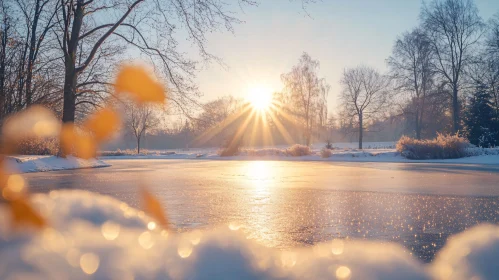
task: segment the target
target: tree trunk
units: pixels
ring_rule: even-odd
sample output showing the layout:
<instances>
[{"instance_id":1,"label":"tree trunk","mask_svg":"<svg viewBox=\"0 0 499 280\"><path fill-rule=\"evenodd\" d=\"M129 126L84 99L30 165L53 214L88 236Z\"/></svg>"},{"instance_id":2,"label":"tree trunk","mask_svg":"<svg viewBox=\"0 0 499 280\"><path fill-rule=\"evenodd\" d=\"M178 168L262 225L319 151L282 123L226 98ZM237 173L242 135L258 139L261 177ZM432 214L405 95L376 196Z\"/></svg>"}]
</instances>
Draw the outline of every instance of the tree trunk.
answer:
<instances>
[{"instance_id":1,"label":"tree trunk","mask_svg":"<svg viewBox=\"0 0 499 280\"><path fill-rule=\"evenodd\" d=\"M361 112L359 115L359 143L358 147L359 149L363 149L362 145L363 139L363 117Z\"/></svg>"},{"instance_id":2,"label":"tree trunk","mask_svg":"<svg viewBox=\"0 0 499 280\"><path fill-rule=\"evenodd\" d=\"M63 122L74 122L75 118L76 98L76 85L78 74L76 70L76 52L78 45L78 40L83 20L84 12L84 3L82 0L78 0L74 15L70 41L68 43L68 51L65 57L65 74L63 112Z\"/></svg>"},{"instance_id":3,"label":"tree trunk","mask_svg":"<svg viewBox=\"0 0 499 280\"><path fill-rule=\"evenodd\" d=\"M0 120L3 119L5 107L6 96L7 94L5 86L4 88L5 80L5 72L6 64L5 66L6 53L6 49L8 36L7 31L8 33L8 27L6 23L5 24L6 19L4 19L4 27L5 25L2 35L1 42L0 63Z\"/></svg>"},{"instance_id":4,"label":"tree trunk","mask_svg":"<svg viewBox=\"0 0 499 280\"><path fill-rule=\"evenodd\" d=\"M27 33L26 39L26 43L20 60L19 63L18 78L18 82L17 95L15 98L17 99L14 106L16 111L20 111L22 109L23 105L23 97L25 82L25 66L26 58L28 51L28 46L29 48L27 41L29 37L29 33Z\"/></svg>"},{"instance_id":5,"label":"tree trunk","mask_svg":"<svg viewBox=\"0 0 499 280\"><path fill-rule=\"evenodd\" d=\"M140 140L141 136L138 136L137 139L137 154L140 154Z\"/></svg>"},{"instance_id":6,"label":"tree trunk","mask_svg":"<svg viewBox=\"0 0 499 280\"><path fill-rule=\"evenodd\" d=\"M420 118L420 114L419 110L416 110L415 124L416 138L416 139L420 140L421 138L421 127Z\"/></svg>"},{"instance_id":7,"label":"tree trunk","mask_svg":"<svg viewBox=\"0 0 499 280\"><path fill-rule=\"evenodd\" d=\"M459 109L458 94L458 90L456 86L454 86L453 89L452 109L453 129L453 133L456 134L460 130L459 115Z\"/></svg>"},{"instance_id":8,"label":"tree trunk","mask_svg":"<svg viewBox=\"0 0 499 280\"><path fill-rule=\"evenodd\" d=\"M416 129L416 139L421 140L421 129L422 131L421 127L421 124L418 122Z\"/></svg>"},{"instance_id":9,"label":"tree trunk","mask_svg":"<svg viewBox=\"0 0 499 280\"><path fill-rule=\"evenodd\" d=\"M305 135L306 137L305 141L306 139L305 143L306 141L306 146L310 146L311 138L311 134L310 127L309 129L308 127Z\"/></svg>"},{"instance_id":10,"label":"tree trunk","mask_svg":"<svg viewBox=\"0 0 499 280\"><path fill-rule=\"evenodd\" d=\"M75 68L74 62L66 64L65 71L64 95L63 110L63 116L62 120L64 123L69 122L74 122L75 118L75 114L76 102L75 97L76 97L75 93L76 89L77 75L74 68Z\"/></svg>"},{"instance_id":11,"label":"tree trunk","mask_svg":"<svg viewBox=\"0 0 499 280\"><path fill-rule=\"evenodd\" d=\"M32 86L33 66L35 58L36 36L36 32L38 24L40 12L40 0L36 0L35 13L32 26L30 43L30 47L28 57L28 63L25 89L26 93L26 106L29 106L32 102Z\"/></svg>"}]
</instances>

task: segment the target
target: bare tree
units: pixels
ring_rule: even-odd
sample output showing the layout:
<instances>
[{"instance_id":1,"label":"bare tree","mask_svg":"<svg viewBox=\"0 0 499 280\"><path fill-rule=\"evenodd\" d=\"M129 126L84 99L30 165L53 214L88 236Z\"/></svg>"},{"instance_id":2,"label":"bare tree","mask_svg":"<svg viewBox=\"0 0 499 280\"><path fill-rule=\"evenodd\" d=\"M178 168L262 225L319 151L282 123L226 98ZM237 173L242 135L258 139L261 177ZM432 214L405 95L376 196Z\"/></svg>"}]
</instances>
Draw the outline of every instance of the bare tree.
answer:
<instances>
[{"instance_id":1,"label":"bare tree","mask_svg":"<svg viewBox=\"0 0 499 280\"><path fill-rule=\"evenodd\" d=\"M453 132L456 133L460 130L460 110L459 93L463 83L463 74L465 69L471 62L473 49L484 33L484 24L478 13L477 8L472 0L433 0L430 5L423 5L421 16L425 30L427 31L436 56L434 67L450 88L452 92L452 102Z\"/></svg>"},{"instance_id":2,"label":"bare tree","mask_svg":"<svg viewBox=\"0 0 499 280\"><path fill-rule=\"evenodd\" d=\"M1 18L0 27L0 33L1 37L0 42L0 118L1 120L4 116L6 104L6 99L8 94L6 85L7 67L9 56L7 47L9 43L10 37L11 23L12 19L9 17L8 12L9 8L3 0L0 3L0 7L1 11L0 14Z\"/></svg>"},{"instance_id":3,"label":"bare tree","mask_svg":"<svg viewBox=\"0 0 499 280\"><path fill-rule=\"evenodd\" d=\"M212 128L218 126L225 127L228 120L230 116L241 110L243 106L243 100L235 98L232 96L224 96L216 99L203 104L202 109L199 115L195 118L195 122L196 130L200 131L204 131Z\"/></svg>"},{"instance_id":4,"label":"bare tree","mask_svg":"<svg viewBox=\"0 0 499 280\"><path fill-rule=\"evenodd\" d=\"M409 95L409 102L412 102L411 112L405 112L414 116L415 133L417 139L421 139L421 132L424 126L423 122L426 102L426 98L432 86L434 73L431 64L434 54L431 44L426 35L420 28L413 29L413 31L403 34L401 38L397 39L393 48L392 54L387 61L391 71L391 77L395 82L396 90Z\"/></svg>"},{"instance_id":5,"label":"bare tree","mask_svg":"<svg viewBox=\"0 0 499 280\"><path fill-rule=\"evenodd\" d=\"M141 139L146 135L148 131L150 132L155 129L156 129L160 122L158 116L158 110L154 106L150 105L142 105L138 106L134 104L130 104L126 106L126 119L125 123L127 130L128 128L135 138L137 143L137 154L140 154Z\"/></svg>"},{"instance_id":6,"label":"bare tree","mask_svg":"<svg viewBox=\"0 0 499 280\"><path fill-rule=\"evenodd\" d=\"M340 97L341 103L346 116L351 119L356 118L358 122L359 144L359 149L362 149L364 126L367 121L372 120L384 112L389 104L388 87L388 79L372 68L363 66L344 70L343 76L341 82L343 89Z\"/></svg>"},{"instance_id":7,"label":"bare tree","mask_svg":"<svg viewBox=\"0 0 499 280\"><path fill-rule=\"evenodd\" d=\"M289 97L291 107L290 110L295 117L301 122L305 130L304 133L306 145L310 145L314 123L317 119L319 113L319 119L324 125L325 121L324 114L327 113L324 108L327 108L327 95L329 90L329 86L324 79L318 77L319 63L317 60L313 60L307 53L303 53L298 64L292 68L291 72L281 75L281 79L285 87L284 91Z\"/></svg>"},{"instance_id":8,"label":"bare tree","mask_svg":"<svg viewBox=\"0 0 499 280\"><path fill-rule=\"evenodd\" d=\"M493 98L492 102L495 110L496 116L499 120L499 13L497 13L490 21L485 43L485 49L478 62L478 68L476 72L480 74L475 81L483 83L487 86Z\"/></svg>"},{"instance_id":9,"label":"bare tree","mask_svg":"<svg viewBox=\"0 0 499 280\"><path fill-rule=\"evenodd\" d=\"M54 18L57 11L59 9L57 1L45 0L15 0L19 9L24 17L25 25L24 33L26 34L26 41L23 53L23 69L25 72L25 79L22 80L20 90L22 91L24 86L25 96L25 105L28 106L33 102L33 79L36 69L34 69L41 49L43 53L43 44L47 37L47 33L54 27Z\"/></svg>"},{"instance_id":10,"label":"bare tree","mask_svg":"<svg viewBox=\"0 0 499 280\"><path fill-rule=\"evenodd\" d=\"M0 51L0 117L10 114L23 109L33 103L40 103L55 109L59 103L58 98L58 71L54 71L54 67L59 65L57 61L57 56L50 48L50 37L48 33L53 27L54 11L57 2L46 0L22 0L8 1L0 0L0 16L1 20L0 31L1 36Z\"/></svg>"},{"instance_id":11,"label":"bare tree","mask_svg":"<svg viewBox=\"0 0 499 280\"><path fill-rule=\"evenodd\" d=\"M234 134L234 128L240 126L244 116L245 106L243 100L229 96L223 96L202 105L202 110L197 117L193 118L193 130L199 135L195 141L195 144L200 145L210 144L213 145L219 145L232 134Z\"/></svg>"},{"instance_id":12,"label":"bare tree","mask_svg":"<svg viewBox=\"0 0 499 280\"><path fill-rule=\"evenodd\" d=\"M59 45L64 54L65 71L64 92L63 122L74 122L77 100L79 77L97 60L99 51L106 45L120 46L124 48L135 48L155 66L156 71L169 81L171 86L169 99L183 110L185 103L197 103L196 98L199 94L192 80L193 75L196 68L196 62L185 57L183 52L178 50L177 32L178 26L184 27L188 38L198 47L201 57L206 60L217 59L208 53L205 48L206 39L204 34L224 28L232 31L232 25L239 22L226 7L231 6L222 0L201 0L192 2L187 0L164 1L156 0L104 0L100 1L88 0L60 0L60 11L57 15L59 26L57 34ZM95 78L83 84L86 86L102 84L105 92L105 81ZM251 0L239 0L238 3L254 4ZM86 44L86 48L81 48L82 43ZM80 93L86 91L80 88ZM96 91L92 88L89 92Z\"/></svg>"}]
</instances>

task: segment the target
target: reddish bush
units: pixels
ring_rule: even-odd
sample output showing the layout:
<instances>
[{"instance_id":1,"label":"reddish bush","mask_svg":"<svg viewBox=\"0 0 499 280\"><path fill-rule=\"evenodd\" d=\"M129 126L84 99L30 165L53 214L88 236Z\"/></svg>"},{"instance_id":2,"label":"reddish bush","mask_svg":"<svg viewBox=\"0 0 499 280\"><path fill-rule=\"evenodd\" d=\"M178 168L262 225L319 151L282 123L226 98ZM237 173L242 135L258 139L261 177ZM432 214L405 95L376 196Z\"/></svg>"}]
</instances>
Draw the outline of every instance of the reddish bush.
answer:
<instances>
[{"instance_id":1,"label":"reddish bush","mask_svg":"<svg viewBox=\"0 0 499 280\"><path fill-rule=\"evenodd\" d=\"M31 138L25 139L20 141L16 143L16 147L14 147L17 154L24 155L58 155L59 151L59 143L58 139L52 138L47 138L43 139L37 138Z\"/></svg>"},{"instance_id":2,"label":"reddish bush","mask_svg":"<svg viewBox=\"0 0 499 280\"><path fill-rule=\"evenodd\" d=\"M304 145L296 144L286 150L286 154L290 156L302 156L311 155L311 151L310 147Z\"/></svg>"},{"instance_id":3,"label":"reddish bush","mask_svg":"<svg viewBox=\"0 0 499 280\"><path fill-rule=\"evenodd\" d=\"M438 134L437 138L428 140L419 140L404 136L401 137L396 146L397 151L403 156L410 159L444 159L465 157L467 154L466 150L470 145L467 139L456 135L448 135Z\"/></svg>"},{"instance_id":4,"label":"reddish bush","mask_svg":"<svg viewBox=\"0 0 499 280\"><path fill-rule=\"evenodd\" d=\"M322 158L328 158L332 156L332 150L328 148L325 148L321 149L320 153Z\"/></svg>"}]
</instances>

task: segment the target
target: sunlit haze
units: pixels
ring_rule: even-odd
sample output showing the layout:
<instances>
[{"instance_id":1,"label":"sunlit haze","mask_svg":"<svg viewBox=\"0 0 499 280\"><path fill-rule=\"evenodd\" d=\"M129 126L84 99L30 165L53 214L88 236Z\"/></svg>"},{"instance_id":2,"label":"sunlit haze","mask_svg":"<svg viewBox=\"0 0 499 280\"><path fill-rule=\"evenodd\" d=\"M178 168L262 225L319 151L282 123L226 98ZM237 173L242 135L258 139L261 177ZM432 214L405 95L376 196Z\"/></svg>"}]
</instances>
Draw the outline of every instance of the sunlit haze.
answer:
<instances>
[{"instance_id":1,"label":"sunlit haze","mask_svg":"<svg viewBox=\"0 0 499 280\"><path fill-rule=\"evenodd\" d=\"M222 59L228 68L212 64L203 68L197 80L205 102L220 96L232 95L244 98L249 84L266 84L271 90L282 90L280 75L289 71L297 62L303 51L307 52L321 63L320 74L332 85L328 100L329 110L337 109L337 101L340 88L339 81L344 68L363 64L375 67L382 71L386 69L385 59L390 55L394 42L399 35L417 25L421 4L421 0L390 0L380 1L362 0L350 1L328 0L307 4L304 12L300 1L274 0L261 2L257 7L244 6L241 16L244 23L235 27L234 33L218 33L208 36L208 50ZM489 0L476 0L476 4L482 17L487 20L499 10L499 1Z\"/></svg>"},{"instance_id":2,"label":"sunlit haze","mask_svg":"<svg viewBox=\"0 0 499 280\"><path fill-rule=\"evenodd\" d=\"M324 279L351 280L378 279L499 280L499 0L39 0L0 0L0 279L248 279Z\"/></svg>"},{"instance_id":3,"label":"sunlit haze","mask_svg":"<svg viewBox=\"0 0 499 280\"><path fill-rule=\"evenodd\" d=\"M273 93L271 89L261 86L257 86L250 88L247 93L246 99L251 103L252 107L253 107L258 110L263 111L267 110L271 105L272 99L272 93Z\"/></svg>"}]
</instances>

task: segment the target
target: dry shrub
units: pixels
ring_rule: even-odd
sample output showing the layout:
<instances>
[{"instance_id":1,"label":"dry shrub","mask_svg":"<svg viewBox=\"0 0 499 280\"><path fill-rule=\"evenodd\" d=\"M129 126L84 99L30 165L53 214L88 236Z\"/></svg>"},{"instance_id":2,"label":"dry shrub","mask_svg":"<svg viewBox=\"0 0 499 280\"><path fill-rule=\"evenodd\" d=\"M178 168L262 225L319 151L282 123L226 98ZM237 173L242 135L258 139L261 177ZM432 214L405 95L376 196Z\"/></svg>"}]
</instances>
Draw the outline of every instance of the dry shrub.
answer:
<instances>
[{"instance_id":1,"label":"dry shrub","mask_svg":"<svg viewBox=\"0 0 499 280\"><path fill-rule=\"evenodd\" d=\"M459 158L467 156L466 150L470 145L467 139L464 138L457 135L450 135L438 134L437 138L428 140L419 140L404 136L401 137L396 146L397 151L401 153L401 155L409 159L417 159L421 160L428 159L444 159Z\"/></svg>"},{"instance_id":2,"label":"dry shrub","mask_svg":"<svg viewBox=\"0 0 499 280\"><path fill-rule=\"evenodd\" d=\"M286 151L278 148L265 148L263 149L244 149L246 150L242 151L246 153L246 155L254 157L263 156L286 156Z\"/></svg>"},{"instance_id":3,"label":"dry shrub","mask_svg":"<svg viewBox=\"0 0 499 280\"><path fill-rule=\"evenodd\" d=\"M113 151L101 151L97 154L100 156L135 156L139 155L140 156L145 156L149 155L158 156L172 155L177 153L170 151L166 151L164 152L145 149L141 149L139 154L137 154L137 150L135 149L123 149L123 150L118 148L117 150Z\"/></svg>"},{"instance_id":4,"label":"dry shrub","mask_svg":"<svg viewBox=\"0 0 499 280\"><path fill-rule=\"evenodd\" d=\"M311 155L311 151L310 147L305 145L295 144L286 150L286 154L290 156L302 156Z\"/></svg>"},{"instance_id":5,"label":"dry shrub","mask_svg":"<svg viewBox=\"0 0 499 280\"><path fill-rule=\"evenodd\" d=\"M327 140L325 147L327 149L333 150L332 149L334 148L332 142L331 144L330 140Z\"/></svg>"},{"instance_id":6,"label":"dry shrub","mask_svg":"<svg viewBox=\"0 0 499 280\"><path fill-rule=\"evenodd\" d=\"M226 139L221 149L217 152L219 156L223 157L239 155L242 144L242 138L239 136L235 134L233 137Z\"/></svg>"},{"instance_id":7,"label":"dry shrub","mask_svg":"<svg viewBox=\"0 0 499 280\"><path fill-rule=\"evenodd\" d=\"M239 146L235 145L230 146L225 148L223 148L218 151L218 155L222 157L233 156L240 154L239 153Z\"/></svg>"},{"instance_id":8,"label":"dry shrub","mask_svg":"<svg viewBox=\"0 0 499 280\"><path fill-rule=\"evenodd\" d=\"M322 158L328 158L332 156L332 150L328 148L325 148L321 149L320 153Z\"/></svg>"},{"instance_id":9,"label":"dry shrub","mask_svg":"<svg viewBox=\"0 0 499 280\"><path fill-rule=\"evenodd\" d=\"M59 151L59 143L58 139L54 138L26 138L17 142L15 149L16 153L22 155L58 155Z\"/></svg>"},{"instance_id":10,"label":"dry shrub","mask_svg":"<svg viewBox=\"0 0 499 280\"><path fill-rule=\"evenodd\" d=\"M123 156L136 155L138 151L129 149L122 150L118 148L117 150L113 151L101 151L99 152L99 156Z\"/></svg>"}]
</instances>

